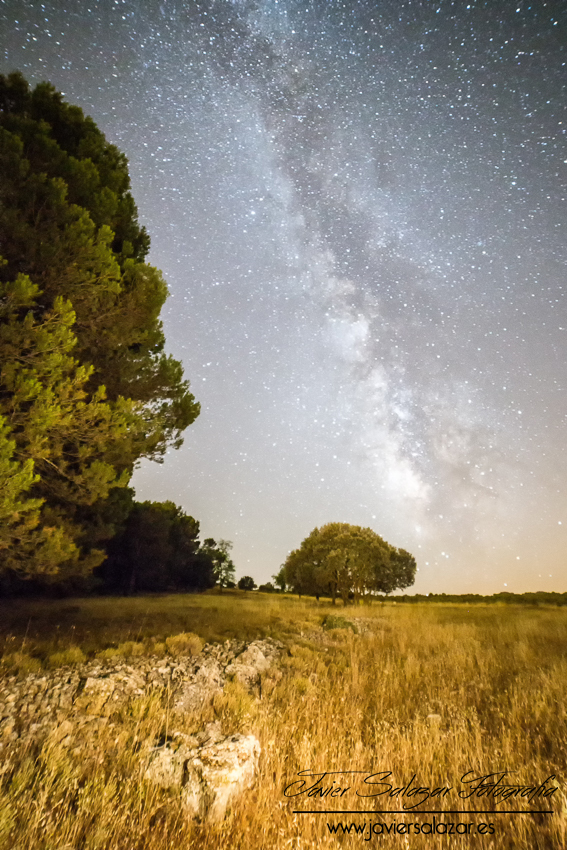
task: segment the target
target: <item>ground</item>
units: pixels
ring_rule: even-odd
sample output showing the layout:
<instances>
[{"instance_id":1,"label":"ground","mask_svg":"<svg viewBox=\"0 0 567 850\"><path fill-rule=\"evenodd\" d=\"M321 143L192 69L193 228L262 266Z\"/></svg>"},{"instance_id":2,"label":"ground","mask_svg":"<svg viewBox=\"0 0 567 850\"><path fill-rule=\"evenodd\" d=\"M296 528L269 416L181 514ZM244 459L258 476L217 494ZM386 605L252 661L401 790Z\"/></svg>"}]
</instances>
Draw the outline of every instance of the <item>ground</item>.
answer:
<instances>
[{"instance_id":1,"label":"ground","mask_svg":"<svg viewBox=\"0 0 567 850\"><path fill-rule=\"evenodd\" d=\"M4 679L24 677L27 665L43 676L101 657L170 660L173 635L194 632L205 642L272 637L286 644L275 675L266 673L265 686L252 691L235 682L198 710L179 712L169 703L166 689L132 697L77 755L55 735L34 744L11 742L2 766L0 834L2 847L176 850L181 847L216 848L220 845L250 850L360 846L365 838L392 847L563 848L567 837L567 609L544 607L377 604L340 609L342 628L322 628L326 616L339 613L327 602L266 595L215 595L13 603L4 612ZM143 748L169 730L190 734L217 720L225 733L255 734L261 745L258 779L219 827L188 820L174 792L151 786L144 778ZM504 785L520 788L510 800L497 796ZM503 814L529 809L553 814Z\"/></svg>"}]
</instances>

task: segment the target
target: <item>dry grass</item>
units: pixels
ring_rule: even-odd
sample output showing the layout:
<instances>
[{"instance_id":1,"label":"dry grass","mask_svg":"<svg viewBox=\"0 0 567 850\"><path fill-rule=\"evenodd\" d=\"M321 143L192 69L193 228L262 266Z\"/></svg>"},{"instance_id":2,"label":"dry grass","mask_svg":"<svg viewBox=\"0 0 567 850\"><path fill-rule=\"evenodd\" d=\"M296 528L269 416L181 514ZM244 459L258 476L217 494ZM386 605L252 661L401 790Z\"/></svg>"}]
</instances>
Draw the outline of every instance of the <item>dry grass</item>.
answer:
<instances>
[{"instance_id":1,"label":"dry grass","mask_svg":"<svg viewBox=\"0 0 567 850\"><path fill-rule=\"evenodd\" d=\"M360 635L347 628L314 632L331 606L251 597L246 599L194 598L192 605L203 604L202 620L185 621L178 630L207 636L199 626L219 603L240 634L271 633L286 639L291 650L282 665L283 678L267 675L258 701L234 684L200 715L175 716L167 707L167 695L141 700L112 718L98 737L65 747L55 736L38 750L14 750L4 768L1 788L0 847L45 850L177 850L181 848L248 850L369 846L380 844L393 848L564 848L567 840L567 715L567 610L450 606L377 606L341 612L345 617L364 616L373 620L373 631ZM295 809L400 809L404 801L381 798L371 807L355 795L334 799L285 798L283 790L304 769L316 771L391 771L394 784L405 785L415 772L420 786L457 786L464 772L509 771L511 781L532 785L555 773L560 790L541 807L554 809L554 815L457 815L436 820L494 824L494 835L440 836L376 835L367 843L368 827L363 835L330 835L326 823L426 823L432 815L299 815ZM149 786L143 779L145 749L165 728L191 732L213 717L220 718L225 732L254 731L262 745L259 779L221 826L211 827L187 822L174 794ZM446 800L430 801L420 808L496 809L493 800L460 800L454 790ZM526 801L509 801L503 808L528 808ZM143 607L154 600L133 600ZM333 777L344 786L348 778Z\"/></svg>"},{"instance_id":2,"label":"dry grass","mask_svg":"<svg viewBox=\"0 0 567 850\"><path fill-rule=\"evenodd\" d=\"M188 632L195 633L204 641L223 641L229 638L248 639L293 633L303 625L307 627L320 622L319 609L314 601L299 601L293 597L223 590L204 594L171 595L113 598L91 598L67 600L18 600L0 601L0 655L5 658L18 655L11 659L10 668L19 667L27 673L26 665L33 659L47 668L55 665L52 655L77 648L89 659L108 649L111 654L127 654L124 648L136 644L145 646L144 654L156 654L169 637Z\"/></svg>"}]
</instances>

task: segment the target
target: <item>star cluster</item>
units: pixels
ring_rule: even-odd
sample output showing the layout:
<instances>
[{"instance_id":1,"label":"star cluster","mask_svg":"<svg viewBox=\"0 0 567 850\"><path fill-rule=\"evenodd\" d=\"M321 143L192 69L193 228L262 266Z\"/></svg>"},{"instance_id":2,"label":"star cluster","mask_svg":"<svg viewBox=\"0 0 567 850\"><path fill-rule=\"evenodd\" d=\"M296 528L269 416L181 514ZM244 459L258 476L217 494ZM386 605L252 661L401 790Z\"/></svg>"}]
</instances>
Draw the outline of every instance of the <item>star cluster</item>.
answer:
<instances>
[{"instance_id":1,"label":"star cluster","mask_svg":"<svg viewBox=\"0 0 567 850\"><path fill-rule=\"evenodd\" d=\"M117 0L32 3L0 2L2 72L20 68L32 82L47 79L87 112L128 157L139 215L152 237L151 263L163 269L172 294L163 317L170 351L182 360L203 411L179 452L170 454L163 466L143 464L133 477L139 498L172 499L201 521L204 534L232 539L237 569L265 582L315 525L335 520L366 525L418 557L417 591L566 590L566 391L567 8L563 2L424 0Z\"/></svg>"}]
</instances>

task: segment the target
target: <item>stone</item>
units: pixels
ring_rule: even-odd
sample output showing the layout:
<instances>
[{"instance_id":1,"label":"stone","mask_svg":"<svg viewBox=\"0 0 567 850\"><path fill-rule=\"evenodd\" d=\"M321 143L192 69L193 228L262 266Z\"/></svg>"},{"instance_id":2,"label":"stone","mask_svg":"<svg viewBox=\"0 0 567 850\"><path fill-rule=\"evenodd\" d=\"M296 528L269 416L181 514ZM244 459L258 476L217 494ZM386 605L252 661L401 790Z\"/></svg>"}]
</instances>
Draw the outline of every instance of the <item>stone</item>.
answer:
<instances>
[{"instance_id":1,"label":"stone","mask_svg":"<svg viewBox=\"0 0 567 850\"><path fill-rule=\"evenodd\" d=\"M162 787L180 790L183 807L187 815L205 821L218 823L224 819L228 806L235 802L242 792L252 786L257 770L261 746L255 736L239 734L223 737L218 723L212 723L195 736L177 734L164 744L155 748L150 757L150 761L144 775L145 779Z\"/></svg>"},{"instance_id":2,"label":"stone","mask_svg":"<svg viewBox=\"0 0 567 850\"><path fill-rule=\"evenodd\" d=\"M57 726L56 726L52 733L51 738L54 743L61 742L73 734L74 730L73 724L69 720L65 720Z\"/></svg>"},{"instance_id":3,"label":"stone","mask_svg":"<svg viewBox=\"0 0 567 850\"><path fill-rule=\"evenodd\" d=\"M163 788L180 789L183 784L186 764L193 755L195 748L187 746L183 740L179 739L164 744L155 748L151 755L151 759L144 776L145 779Z\"/></svg>"},{"instance_id":4,"label":"stone","mask_svg":"<svg viewBox=\"0 0 567 850\"><path fill-rule=\"evenodd\" d=\"M198 710L206 703L210 703L216 694L221 693L224 682L224 677L219 664L215 659L204 661L190 681L184 681L179 691L175 704L175 709L186 711Z\"/></svg>"},{"instance_id":5,"label":"stone","mask_svg":"<svg viewBox=\"0 0 567 850\"><path fill-rule=\"evenodd\" d=\"M50 735L57 726L69 719L75 728L94 727L94 718L106 718L118 711L131 700L154 693L178 711L195 711L211 703L216 695L220 695L228 679L235 678L259 696L269 691L278 672L274 665L284 650L283 644L270 638L248 643L233 639L217 645L205 644L199 657L173 658L160 656L130 658L127 663L119 657L102 662L100 658L74 666L55 669L46 674L32 673L22 679L12 675L0 678L0 748L16 740L39 740Z\"/></svg>"},{"instance_id":6,"label":"stone","mask_svg":"<svg viewBox=\"0 0 567 850\"><path fill-rule=\"evenodd\" d=\"M110 678L95 678L89 677L86 681L83 691L77 698L75 702L75 708L87 714L94 715L98 715L102 713L115 688L115 682Z\"/></svg>"},{"instance_id":7,"label":"stone","mask_svg":"<svg viewBox=\"0 0 567 850\"><path fill-rule=\"evenodd\" d=\"M247 687L258 685L260 678L260 674L270 667L270 662L256 643L251 645L243 652L230 664L226 668L225 672L228 677L235 679Z\"/></svg>"},{"instance_id":8,"label":"stone","mask_svg":"<svg viewBox=\"0 0 567 850\"><path fill-rule=\"evenodd\" d=\"M224 819L228 806L234 803L244 790L252 786L257 770L261 746L255 736L251 735L236 734L207 745L199 749L197 756L190 760L187 766L187 779L182 790L182 801L185 811L191 816L197 816L206 821L217 823Z\"/></svg>"},{"instance_id":9,"label":"stone","mask_svg":"<svg viewBox=\"0 0 567 850\"><path fill-rule=\"evenodd\" d=\"M7 739L11 740L16 734L16 723L14 718L8 718L2 725L2 735Z\"/></svg>"},{"instance_id":10,"label":"stone","mask_svg":"<svg viewBox=\"0 0 567 850\"><path fill-rule=\"evenodd\" d=\"M219 721L212 721L214 722L207 723L202 731L198 733L194 736L197 743L201 747L209 745L220 741L223 737L221 725Z\"/></svg>"}]
</instances>

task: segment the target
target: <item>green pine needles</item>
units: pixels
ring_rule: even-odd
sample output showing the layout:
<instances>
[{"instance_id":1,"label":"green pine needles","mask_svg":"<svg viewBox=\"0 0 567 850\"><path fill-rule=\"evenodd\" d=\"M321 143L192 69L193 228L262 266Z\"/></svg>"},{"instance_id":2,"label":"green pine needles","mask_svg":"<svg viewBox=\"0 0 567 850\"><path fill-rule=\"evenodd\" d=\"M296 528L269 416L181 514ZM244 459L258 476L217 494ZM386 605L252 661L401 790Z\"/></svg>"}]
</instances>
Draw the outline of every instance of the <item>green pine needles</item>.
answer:
<instances>
[{"instance_id":1,"label":"green pine needles","mask_svg":"<svg viewBox=\"0 0 567 850\"><path fill-rule=\"evenodd\" d=\"M180 447L184 429L196 419L200 409L189 389L180 363L164 353L165 340L159 315L168 293L160 272L145 262L150 240L137 220L137 211L131 193L126 159L77 107L67 105L53 87L44 82L31 91L20 73L0 78L0 295L0 573L13 572L22 577L88 575L105 558L104 545L116 532L114 511L107 509L112 493L127 486L137 460L144 458L161 460L168 446Z\"/></svg>"}]
</instances>

